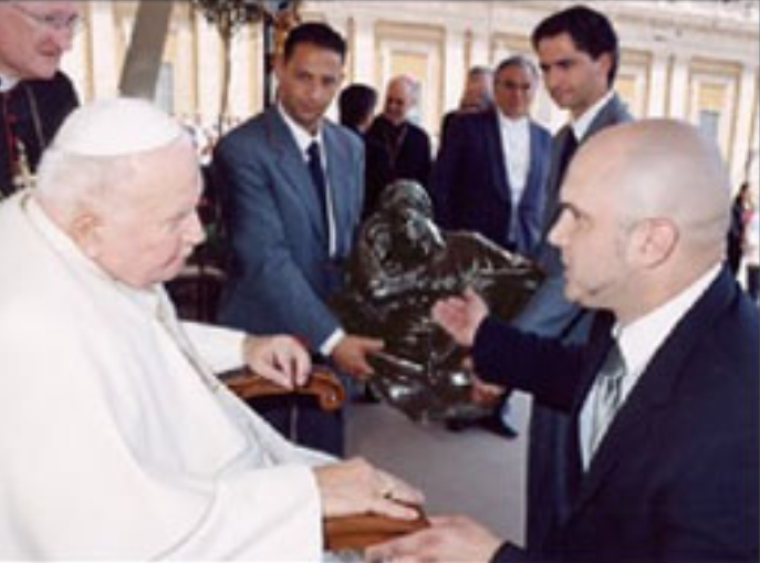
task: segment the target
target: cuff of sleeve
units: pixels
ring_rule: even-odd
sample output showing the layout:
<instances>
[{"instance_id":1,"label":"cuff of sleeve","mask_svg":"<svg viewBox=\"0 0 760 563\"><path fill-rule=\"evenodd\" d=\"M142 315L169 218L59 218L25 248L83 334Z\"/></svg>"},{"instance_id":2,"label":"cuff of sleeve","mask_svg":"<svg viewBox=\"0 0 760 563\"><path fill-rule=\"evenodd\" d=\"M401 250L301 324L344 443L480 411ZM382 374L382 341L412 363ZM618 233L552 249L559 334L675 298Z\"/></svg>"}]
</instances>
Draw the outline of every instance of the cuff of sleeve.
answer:
<instances>
[{"instance_id":1,"label":"cuff of sleeve","mask_svg":"<svg viewBox=\"0 0 760 563\"><path fill-rule=\"evenodd\" d=\"M346 335L345 331L339 328L334 331L320 347L320 352L323 356L328 357L330 356L337 345Z\"/></svg>"},{"instance_id":2,"label":"cuff of sleeve","mask_svg":"<svg viewBox=\"0 0 760 563\"><path fill-rule=\"evenodd\" d=\"M484 319L477 330L472 350L472 356L476 372L484 381L505 386L503 370L505 361L509 359L509 354L505 354L505 333L514 330L505 323L489 315Z\"/></svg>"}]
</instances>

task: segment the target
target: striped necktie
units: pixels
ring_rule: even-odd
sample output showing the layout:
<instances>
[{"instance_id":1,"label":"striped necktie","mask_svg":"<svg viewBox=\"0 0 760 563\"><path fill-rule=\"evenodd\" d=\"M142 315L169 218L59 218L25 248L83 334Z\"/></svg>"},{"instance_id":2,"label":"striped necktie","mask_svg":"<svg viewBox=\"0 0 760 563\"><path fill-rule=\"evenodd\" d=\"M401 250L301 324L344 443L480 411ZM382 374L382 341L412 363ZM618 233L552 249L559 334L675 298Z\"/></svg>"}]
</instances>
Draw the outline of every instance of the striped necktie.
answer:
<instances>
[{"instance_id":1,"label":"striped necktie","mask_svg":"<svg viewBox=\"0 0 760 563\"><path fill-rule=\"evenodd\" d=\"M614 340L595 382L595 394L593 406L589 453L592 458L617 412L622 401L622 381L626 373L626 366L618 343Z\"/></svg>"}]
</instances>

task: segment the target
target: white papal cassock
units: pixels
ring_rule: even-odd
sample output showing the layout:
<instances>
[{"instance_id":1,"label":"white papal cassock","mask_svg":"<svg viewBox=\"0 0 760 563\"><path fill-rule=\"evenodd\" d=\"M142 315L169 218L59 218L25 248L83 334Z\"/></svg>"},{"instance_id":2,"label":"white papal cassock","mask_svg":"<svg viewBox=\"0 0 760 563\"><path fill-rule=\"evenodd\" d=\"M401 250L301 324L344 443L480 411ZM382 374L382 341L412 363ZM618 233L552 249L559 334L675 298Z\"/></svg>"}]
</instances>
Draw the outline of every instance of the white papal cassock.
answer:
<instances>
[{"instance_id":1,"label":"white papal cassock","mask_svg":"<svg viewBox=\"0 0 760 563\"><path fill-rule=\"evenodd\" d=\"M292 446L225 389L211 390L155 311L168 303L163 288L141 293L113 281L46 217L28 193L20 193L0 205L0 559L237 559L307 561L321 558L321 502L310 466L325 460L320 455ZM216 372L241 364L241 334L234 331L181 323L197 354ZM170 306L175 331L179 325Z\"/></svg>"}]
</instances>

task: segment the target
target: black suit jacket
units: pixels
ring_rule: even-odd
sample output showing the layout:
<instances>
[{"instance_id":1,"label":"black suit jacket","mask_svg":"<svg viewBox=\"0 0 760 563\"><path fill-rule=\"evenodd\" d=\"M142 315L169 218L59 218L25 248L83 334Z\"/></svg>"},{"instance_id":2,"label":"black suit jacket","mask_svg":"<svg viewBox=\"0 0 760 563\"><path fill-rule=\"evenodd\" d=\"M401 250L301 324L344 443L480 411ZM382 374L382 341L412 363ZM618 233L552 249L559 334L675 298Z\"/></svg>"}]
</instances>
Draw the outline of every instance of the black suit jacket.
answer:
<instances>
[{"instance_id":1,"label":"black suit jacket","mask_svg":"<svg viewBox=\"0 0 760 563\"><path fill-rule=\"evenodd\" d=\"M543 224L545 187L549 165L551 137L548 131L534 122L530 123L530 164L525 189L519 202L518 223L513 241L509 239L512 208L511 195L512 190L507 176L498 118L495 108L484 112L459 115L450 122L445 143L441 146L432 175L430 190L434 200L436 221L444 229L475 231L500 245L530 256L540 240Z\"/></svg>"},{"instance_id":2,"label":"black suit jacket","mask_svg":"<svg viewBox=\"0 0 760 563\"><path fill-rule=\"evenodd\" d=\"M725 269L680 322L658 350L619 411L586 471L581 470L578 441L579 412L610 344L611 318L598 314L590 342L586 347L567 347L554 340L525 334L488 318L478 332L474 353L476 371L487 380L532 392L536 400L569 411L571 424L565 440L566 474L570 500L545 550L530 553L505 543L495 557L496 561L658 562L733 561L758 561L758 517L759 409L758 312Z\"/></svg>"},{"instance_id":3,"label":"black suit jacket","mask_svg":"<svg viewBox=\"0 0 760 563\"><path fill-rule=\"evenodd\" d=\"M29 165L33 173L36 169L44 149L51 141L63 121L79 104L77 95L69 78L59 71L52 79L22 81L10 91L0 95L0 193L7 195L13 192L11 159L17 148L8 146L9 137L13 135L21 139L25 148Z\"/></svg>"},{"instance_id":4,"label":"black suit jacket","mask_svg":"<svg viewBox=\"0 0 760 563\"><path fill-rule=\"evenodd\" d=\"M366 135L367 139L371 142L381 144L385 149L389 158L390 176L391 181L406 179L416 181L427 188L432 162L431 147L429 137L423 129L408 121L401 126L405 130L398 147L392 142L397 128L382 114L376 117Z\"/></svg>"}]
</instances>

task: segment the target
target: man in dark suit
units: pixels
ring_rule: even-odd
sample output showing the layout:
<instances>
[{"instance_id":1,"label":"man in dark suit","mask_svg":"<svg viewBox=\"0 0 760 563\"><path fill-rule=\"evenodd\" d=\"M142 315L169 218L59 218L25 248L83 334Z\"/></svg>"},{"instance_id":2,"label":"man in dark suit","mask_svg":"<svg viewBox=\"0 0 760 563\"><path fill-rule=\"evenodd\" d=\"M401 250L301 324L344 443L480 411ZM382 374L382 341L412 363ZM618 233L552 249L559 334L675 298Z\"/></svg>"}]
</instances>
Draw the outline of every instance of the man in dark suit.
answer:
<instances>
[{"instance_id":1,"label":"man in dark suit","mask_svg":"<svg viewBox=\"0 0 760 563\"><path fill-rule=\"evenodd\" d=\"M78 98L68 77L58 70L61 57L71 46L71 41L79 23L79 10L75 2L61 1L37 2L0 2L0 199L29 184L31 176L36 170L41 154L68 113L78 105Z\"/></svg>"},{"instance_id":2,"label":"man in dark suit","mask_svg":"<svg viewBox=\"0 0 760 563\"><path fill-rule=\"evenodd\" d=\"M724 265L725 235L730 213L730 183L718 149L689 124L671 120L648 120L608 129L589 141L573 161L562 187L559 218L548 236L565 264L566 298L598 312L588 344L571 346L560 339L527 334L487 316L486 304L473 292L436 304L432 315L462 345L472 345L475 370L487 381L528 391L537 400L569 413L570 424L563 441L566 470L562 474L569 492L558 522L542 546L523 549L501 540L473 521L463 517L435 520L431 529L375 549L370 556L435 561L515 561L630 562L757 561L759 556L760 402L758 342L760 338L759 313Z\"/></svg>"},{"instance_id":3,"label":"man in dark suit","mask_svg":"<svg viewBox=\"0 0 760 563\"><path fill-rule=\"evenodd\" d=\"M494 107L486 111L458 116L450 122L446 143L442 143L433 171L430 189L435 202L436 221L445 229L477 232L499 245L524 256L532 256L540 240L544 216L544 194L551 148L551 136L547 130L529 118L529 111L537 88L538 74L532 63L522 56L514 56L506 59L497 66L493 79ZM508 417L509 403L506 399L493 415L485 418L481 423L507 437L518 435Z\"/></svg>"},{"instance_id":4,"label":"man in dark suit","mask_svg":"<svg viewBox=\"0 0 760 563\"><path fill-rule=\"evenodd\" d=\"M314 354L330 358L342 372L362 376L372 373L365 354L382 346L382 342L345 333L326 303L327 297L341 286L343 260L350 251L362 208L364 155L361 140L353 133L322 118L342 83L345 43L334 30L322 23L306 23L294 29L286 39L283 56L276 66L279 89L278 104L229 133L218 145L213 163L232 247L230 276L222 297L219 318L222 323L257 334L289 333L301 337ZM323 412L313 400L294 395L284 398L258 400L253 406L284 434L299 443L336 454L343 453L342 415Z\"/></svg>"},{"instance_id":5,"label":"man in dark suit","mask_svg":"<svg viewBox=\"0 0 760 563\"><path fill-rule=\"evenodd\" d=\"M554 137L546 194L543 237L537 253L539 264L548 277L514 323L517 328L536 334L562 338L569 342L584 342L588 335L590 317L582 307L565 299L563 292L563 267L556 249L546 242L546 236L558 212L558 194L565 172L575 150L602 130L632 119L614 90L619 57L618 39L615 30L606 16L585 6L574 6L545 18L533 31L532 44L538 55L545 86L554 102L561 108L569 110L571 119ZM557 476L562 474L561 438L567 421L563 413L540 405L534 405L531 416L528 461L528 505L526 523L527 542L529 546L541 546L557 517L558 506L566 494Z\"/></svg>"},{"instance_id":6,"label":"man in dark suit","mask_svg":"<svg viewBox=\"0 0 760 563\"><path fill-rule=\"evenodd\" d=\"M367 133L367 138L382 145L386 149L389 159L391 181L400 180L414 180L424 186L428 185L431 166L431 148L429 136L423 129L409 120L409 113L417 103L419 84L409 76L402 75L392 78L387 87L383 113L375 118Z\"/></svg>"},{"instance_id":7,"label":"man in dark suit","mask_svg":"<svg viewBox=\"0 0 760 563\"><path fill-rule=\"evenodd\" d=\"M542 227L544 191L550 153L550 135L547 130L530 119L529 112L538 82L538 72L526 58L515 56L501 62L494 73L494 89L495 107L487 111L461 115L451 122L449 140L442 147L434 168L431 184L437 222L445 229L475 231L503 247L526 256L531 255L539 241Z\"/></svg>"}]
</instances>

